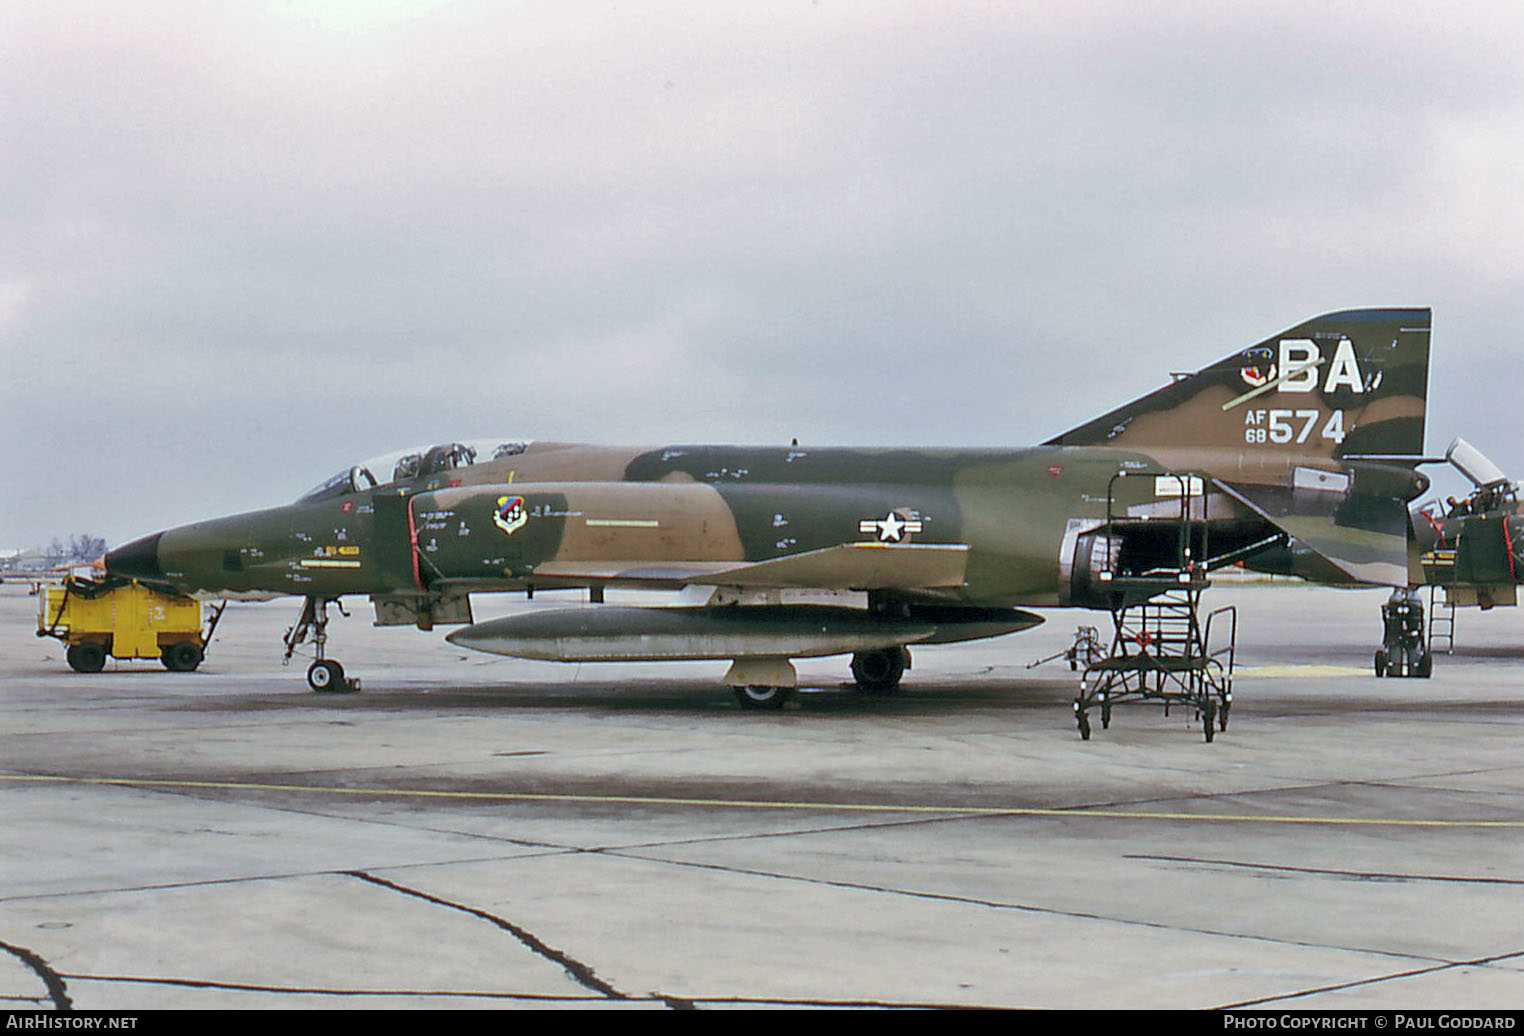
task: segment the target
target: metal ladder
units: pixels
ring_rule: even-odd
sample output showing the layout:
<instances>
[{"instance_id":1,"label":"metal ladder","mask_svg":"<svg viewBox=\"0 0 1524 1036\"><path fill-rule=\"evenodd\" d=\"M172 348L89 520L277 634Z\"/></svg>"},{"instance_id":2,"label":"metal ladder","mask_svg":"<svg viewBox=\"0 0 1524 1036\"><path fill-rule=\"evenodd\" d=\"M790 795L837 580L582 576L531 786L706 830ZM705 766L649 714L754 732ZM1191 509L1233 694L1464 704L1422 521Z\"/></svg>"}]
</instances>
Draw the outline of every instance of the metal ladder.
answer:
<instances>
[{"instance_id":1,"label":"metal ladder","mask_svg":"<svg viewBox=\"0 0 1524 1036\"><path fill-rule=\"evenodd\" d=\"M1448 591L1444 591L1442 607L1436 600L1441 587L1431 583L1429 587L1428 638L1428 652L1432 655L1436 649L1437 641L1444 641L1444 652L1448 655L1453 653L1456 622L1455 616L1456 610L1453 600Z\"/></svg>"},{"instance_id":2,"label":"metal ladder","mask_svg":"<svg viewBox=\"0 0 1524 1036\"><path fill-rule=\"evenodd\" d=\"M1114 571L1120 550L1110 559L1114 569L1103 579L1116 593L1111 611L1114 632L1109 654L1085 667L1074 706L1080 737L1090 739L1089 711L1099 709L1102 727L1109 728L1112 706L1130 700L1152 700L1162 703L1167 711L1176 702L1194 707L1208 743L1219 728L1225 731L1232 699L1232 683L1236 649L1237 611L1232 605L1212 612L1202 621L1201 594L1210 585L1202 559L1207 558L1204 478L1171 473L1162 477L1179 479L1182 506L1178 517L1166 520L1173 524L1177 548L1172 565L1156 567L1141 575ZM1193 552L1192 523L1197 519L1191 487L1201 485L1201 540L1199 553ZM1108 491L1107 534L1117 530L1114 478ZM1213 641L1214 622L1226 623L1226 644Z\"/></svg>"}]
</instances>

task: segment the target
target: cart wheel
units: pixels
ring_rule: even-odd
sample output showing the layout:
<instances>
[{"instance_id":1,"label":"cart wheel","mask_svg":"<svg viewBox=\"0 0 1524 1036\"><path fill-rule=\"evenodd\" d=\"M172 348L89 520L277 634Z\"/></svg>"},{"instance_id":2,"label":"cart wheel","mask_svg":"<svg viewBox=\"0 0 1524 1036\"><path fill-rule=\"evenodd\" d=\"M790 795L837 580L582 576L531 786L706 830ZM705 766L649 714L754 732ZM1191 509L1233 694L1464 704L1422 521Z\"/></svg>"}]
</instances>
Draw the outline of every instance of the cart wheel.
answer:
<instances>
[{"instance_id":1,"label":"cart wheel","mask_svg":"<svg viewBox=\"0 0 1524 1036\"><path fill-rule=\"evenodd\" d=\"M1077 711L1078 729L1082 740L1089 740L1091 735L1091 728L1088 717L1084 711Z\"/></svg>"},{"instance_id":2,"label":"cart wheel","mask_svg":"<svg viewBox=\"0 0 1524 1036\"><path fill-rule=\"evenodd\" d=\"M1216 704L1210 697L1204 703L1201 709L1201 715L1205 740L1210 744L1214 739L1216 714Z\"/></svg>"},{"instance_id":3,"label":"cart wheel","mask_svg":"<svg viewBox=\"0 0 1524 1036\"><path fill-rule=\"evenodd\" d=\"M1218 729L1223 731L1227 730L1229 713L1231 702L1221 702L1218 708Z\"/></svg>"},{"instance_id":4,"label":"cart wheel","mask_svg":"<svg viewBox=\"0 0 1524 1036\"><path fill-rule=\"evenodd\" d=\"M102 645L92 642L81 642L69 646L66 653L66 658L71 668L80 673L95 673L103 670L106 657L106 650Z\"/></svg>"},{"instance_id":5,"label":"cart wheel","mask_svg":"<svg viewBox=\"0 0 1524 1036\"><path fill-rule=\"evenodd\" d=\"M1430 678L1432 674L1433 662L1432 653L1426 652L1420 657L1413 670L1413 675L1420 678Z\"/></svg>"},{"instance_id":6,"label":"cart wheel","mask_svg":"<svg viewBox=\"0 0 1524 1036\"><path fill-rule=\"evenodd\" d=\"M1376 651L1374 658L1374 669L1376 678L1381 678L1385 676L1388 665L1388 657L1385 650L1381 649Z\"/></svg>"},{"instance_id":7,"label":"cart wheel","mask_svg":"<svg viewBox=\"0 0 1524 1036\"><path fill-rule=\"evenodd\" d=\"M161 662L169 671L184 672L194 671L203 659L203 652L198 645L190 641L182 641L166 647L161 654Z\"/></svg>"}]
</instances>

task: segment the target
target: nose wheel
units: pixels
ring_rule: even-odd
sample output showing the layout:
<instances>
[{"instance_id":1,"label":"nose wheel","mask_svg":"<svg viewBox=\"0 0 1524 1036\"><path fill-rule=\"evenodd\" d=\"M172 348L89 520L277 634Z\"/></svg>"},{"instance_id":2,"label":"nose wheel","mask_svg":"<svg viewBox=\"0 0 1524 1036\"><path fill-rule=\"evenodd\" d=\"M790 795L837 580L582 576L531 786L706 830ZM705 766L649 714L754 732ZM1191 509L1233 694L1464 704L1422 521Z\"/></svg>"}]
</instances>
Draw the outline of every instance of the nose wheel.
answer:
<instances>
[{"instance_id":1,"label":"nose wheel","mask_svg":"<svg viewBox=\"0 0 1524 1036\"><path fill-rule=\"evenodd\" d=\"M326 659L313 662L307 673L307 681L314 692L323 693L332 693L341 691L346 689L343 666L335 660Z\"/></svg>"},{"instance_id":2,"label":"nose wheel","mask_svg":"<svg viewBox=\"0 0 1524 1036\"><path fill-rule=\"evenodd\" d=\"M307 670L307 682L313 691L319 693L351 693L359 691L359 680L346 679L342 665L337 661L325 657L328 618L327 607L330 603L339 603L325 598L307 597L299 621L285 632L284 641L286 649L283 664L288 664L297 646L311 637L315 648L316 659Z\"/></svg>"}]
</instances>

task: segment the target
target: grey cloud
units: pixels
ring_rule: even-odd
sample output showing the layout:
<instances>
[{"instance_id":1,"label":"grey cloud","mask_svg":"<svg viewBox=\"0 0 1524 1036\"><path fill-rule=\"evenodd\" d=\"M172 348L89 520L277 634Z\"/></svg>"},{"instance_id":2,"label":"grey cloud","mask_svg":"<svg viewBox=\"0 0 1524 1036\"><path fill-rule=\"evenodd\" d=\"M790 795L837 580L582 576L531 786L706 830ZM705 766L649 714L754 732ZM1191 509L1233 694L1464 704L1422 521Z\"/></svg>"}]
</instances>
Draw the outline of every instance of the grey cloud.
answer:
<instances>
[{"instance_id":1,"label":"grey cloud","mask_svg":"<svg viewBox=\"0 0 1524 1036\"><path fill-rule=\"evenodd\" d=\"M90 4L5 12L0 99L0 349L20 400L3 418L21 491L0 506L0 547L87 525L115 540L181 520L290 497L349 460L410 442L502 432L548 438L1010 444L1039 440L1190 368L1324 310L1364 304L1434 305L1437 320L1430 441L1464 433L1514 471L1524 471L1511 411L1519 380L1510 327L1519 296L1520 18L1510 4L1463 4L1438 17L1426 5L1276 4L1261 12L1201 4L900 4L823 2L775 5L139 5L103 13ZM46 451L33 448L60 397L81 413ZM71 478L52 478L58 456L71 458Z\"/></svg>"}]
</instances>

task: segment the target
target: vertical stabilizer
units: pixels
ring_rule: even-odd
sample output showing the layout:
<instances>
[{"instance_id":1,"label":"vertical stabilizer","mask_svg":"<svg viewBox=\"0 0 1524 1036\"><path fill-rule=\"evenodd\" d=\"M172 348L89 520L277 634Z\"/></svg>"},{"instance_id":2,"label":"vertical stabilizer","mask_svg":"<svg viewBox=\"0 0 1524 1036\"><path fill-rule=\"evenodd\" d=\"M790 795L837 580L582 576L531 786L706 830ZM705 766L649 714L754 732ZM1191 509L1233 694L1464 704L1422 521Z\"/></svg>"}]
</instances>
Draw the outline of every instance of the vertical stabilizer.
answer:
<instances>
[{"instance_id":1,"label":"vertical stabilizer","mask_svg":"<svg viewBox=\"0 0 1524 1036\"><path fill-rule=\"evenodd\" d=\"M1143 450L1231 449L1252 455L1284 453L1299 458L1340 458L1359 455L1418 456L1423 453L1431 312L1426 308L1349 310L1316 317L1233 354L1049 441L1050 446L1107 446Z\"/></svg>"}]
</instances>

